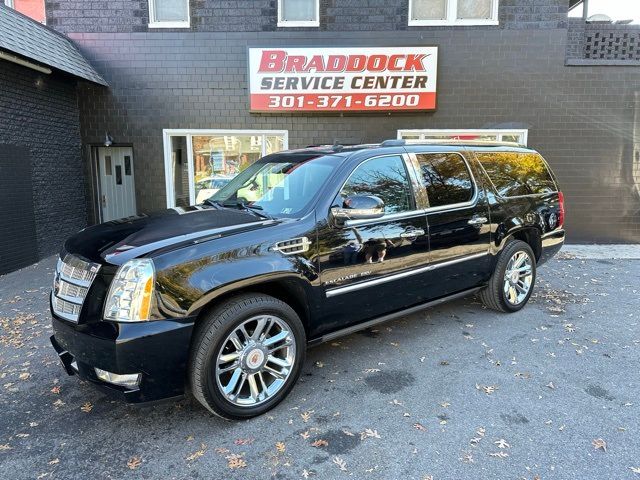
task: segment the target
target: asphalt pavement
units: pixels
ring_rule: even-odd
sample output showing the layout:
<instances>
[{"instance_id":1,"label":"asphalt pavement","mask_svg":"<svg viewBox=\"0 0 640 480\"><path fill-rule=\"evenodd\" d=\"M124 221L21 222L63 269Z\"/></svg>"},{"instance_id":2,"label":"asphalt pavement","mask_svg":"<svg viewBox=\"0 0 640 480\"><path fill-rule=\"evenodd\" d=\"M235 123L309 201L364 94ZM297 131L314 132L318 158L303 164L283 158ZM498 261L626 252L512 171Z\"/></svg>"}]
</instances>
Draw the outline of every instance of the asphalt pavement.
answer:
<instances>
[{"instance_id":1,"label":"asphalt pavement","mask_svg":"<svg viewBox=\"0 0 640 480\"><path fill-rule=\"evenodd\" d=\"M487 310L473 297L440 306L310 349L301 378L289 397L270 413L248 421L231 422L218 419L189 399L148 407L129 406L109 399L90 385L65 375L49 342L51 331L47 299L52 279L54 258L0 278L0 477L4 479L175 479L342 479L640 479L640 259L585 260L565 253L541 268L532 302L519 313L508 315Z\"/></svg>"}]
</instances>

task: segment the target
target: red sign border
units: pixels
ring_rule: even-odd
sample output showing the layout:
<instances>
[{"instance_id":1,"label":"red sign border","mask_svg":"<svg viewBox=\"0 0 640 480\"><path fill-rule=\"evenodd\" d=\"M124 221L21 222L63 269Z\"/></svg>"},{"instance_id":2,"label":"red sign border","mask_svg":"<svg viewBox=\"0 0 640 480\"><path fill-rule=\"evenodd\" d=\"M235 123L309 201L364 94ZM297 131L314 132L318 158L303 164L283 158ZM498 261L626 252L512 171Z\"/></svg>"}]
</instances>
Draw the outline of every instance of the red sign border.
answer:
<instances>
[{"instance_id":1,"label":"red sign border","mask_svg":"<svg viewBox=\"0 0 640 480\"><path fill-rule=\"evenodd\" d=\"M436 112L438 108L438 82L440 74L440 46L431 44L427 45L373 45L369 46L361 45L354 45L346 46L345 45L293 45L283 46L271 45L267 46L261 45L246 45L247 93L247 105L249 113L262 114L284 115L291 114L305 115L316 114L327 116L340 116L349 115L360 116L373 113L378 115L405 114L414 114L420 112ZM346 49L353 48L436 48L438 54L436 58L436 67L435 92L427 92L435 94L434 108L428 109L410 109L404 110L400 109L396 110L377 109L365 110L328 110L324 111L318 110L255 110L251 109L251 78L250 55L250 49L267 49L318 48L342 48Z\"/></svg>"}]
</instances>

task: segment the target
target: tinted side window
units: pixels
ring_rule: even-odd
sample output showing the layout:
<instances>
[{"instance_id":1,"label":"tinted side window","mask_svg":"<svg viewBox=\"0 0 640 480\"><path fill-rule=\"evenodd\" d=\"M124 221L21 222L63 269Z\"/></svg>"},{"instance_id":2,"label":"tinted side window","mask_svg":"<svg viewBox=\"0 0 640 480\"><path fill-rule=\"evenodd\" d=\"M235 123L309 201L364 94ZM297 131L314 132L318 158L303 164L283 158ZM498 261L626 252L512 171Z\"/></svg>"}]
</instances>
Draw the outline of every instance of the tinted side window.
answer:
<instances>
[{"instance_id":1,"label":"tinted side window","mask_svg":"<svg viewBox=\"0 0 640 480\"><path fill-rule=\"evenodd\" d=\"M434 207L471 201L473 194L473 186L470 173L463 158L458 153L430 153L428 154L416 154L418 159L426 186L430 206Z\"/></svg>"},{"instance_id":2,"label":"tinted side window","mask_svg":"<svg viewBox=\"0 0 640 480\"><path fill-rule=\"evenodd\" d=\"M343 198L354 195L373 195L382 199L385 204L385 214L412 210L412 195L408 176L402 158L398 156L387 156L367 160L355 169L344 186L340 194Z\"/></svg>"},{"instance_id":3,"label":"tinted side window","mask_svg":"<svg viewBox=\"0 0 640 480\"><path fill-rule=\"evenodd\" d=\"M547 193L556 191L556 186L540 154L531 153L499 152L493 153L480 153L476 155L501 196L507 197L512 196Z\"/></svg>"}]
</instances>

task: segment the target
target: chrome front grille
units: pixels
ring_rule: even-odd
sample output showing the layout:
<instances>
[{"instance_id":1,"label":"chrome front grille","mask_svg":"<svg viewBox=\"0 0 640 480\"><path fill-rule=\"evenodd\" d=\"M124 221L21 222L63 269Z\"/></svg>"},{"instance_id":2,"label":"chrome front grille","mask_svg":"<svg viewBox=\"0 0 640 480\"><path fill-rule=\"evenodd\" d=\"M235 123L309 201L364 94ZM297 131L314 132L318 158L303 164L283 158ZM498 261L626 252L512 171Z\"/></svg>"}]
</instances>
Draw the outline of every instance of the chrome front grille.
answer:
<instances>
[{"instance_id":1,"label":"chrome front grille","mask_svg":"<svg viewBox=\"0 0 640 480\"><path fill-rule=\"evenodd\" d=\"M56 268L52 293L52 300L53 312L62 318L77 323L81 309L89 289L100 268L100 265L83 260L71 254L67 254L64 258L58 260Z\"/></svg>"}]
</instances>

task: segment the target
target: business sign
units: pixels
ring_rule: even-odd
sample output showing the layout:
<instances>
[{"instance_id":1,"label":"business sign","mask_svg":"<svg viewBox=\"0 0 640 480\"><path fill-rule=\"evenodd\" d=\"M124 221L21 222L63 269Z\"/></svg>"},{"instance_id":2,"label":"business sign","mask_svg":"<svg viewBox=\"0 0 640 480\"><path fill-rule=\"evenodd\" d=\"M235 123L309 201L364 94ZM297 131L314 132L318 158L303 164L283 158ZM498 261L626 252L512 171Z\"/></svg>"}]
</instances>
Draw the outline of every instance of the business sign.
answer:
<instances>
[{"instance_id":1,"label":"business sign","mask_svg":"<svg viewBox=\"0 0 640 480\"><path fill-rule=\"evenodd\" d=\"M373 111L400 111L431 110L436 108L437 47L380 47L376 48L249 48L250 110L258 112L305 111L348 111L352 112Z\"/></svg>"}]
</instances>

